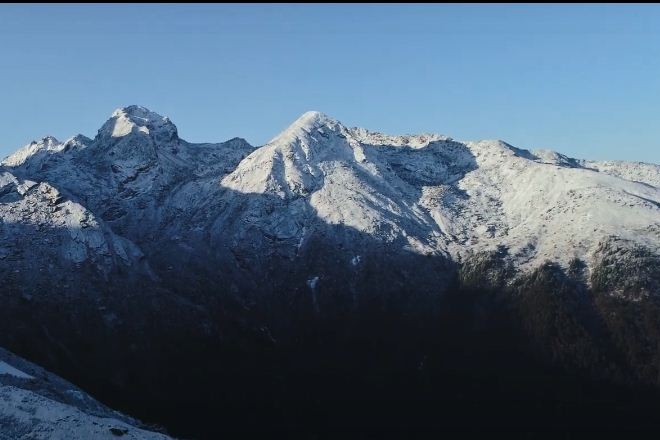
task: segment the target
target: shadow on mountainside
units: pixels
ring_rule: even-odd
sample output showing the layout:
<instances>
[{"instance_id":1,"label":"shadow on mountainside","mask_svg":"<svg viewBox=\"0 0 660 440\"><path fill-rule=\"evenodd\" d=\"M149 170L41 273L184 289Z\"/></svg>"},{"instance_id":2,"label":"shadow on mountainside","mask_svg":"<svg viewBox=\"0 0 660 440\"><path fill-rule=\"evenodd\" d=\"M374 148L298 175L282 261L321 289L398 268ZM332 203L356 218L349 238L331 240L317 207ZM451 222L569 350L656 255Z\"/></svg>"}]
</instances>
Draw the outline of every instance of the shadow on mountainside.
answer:
<instances>
[{"instance_id":1,"label":"shadow on mountainside","mask_svg":"<svg viewBox=\"0 0 660 440\"><path fill-rule=\"evenodd\" d=\"M623 312L629 303L600 305L608 290L589 292L581 279L550 265L509 288L504 257L479 257L460 266L440 255L423 255L406 250L400 242L386 244L352 228L315 221L304 245L247 226L241 239L190 235L186 248L163 241L148 253L151 265L162 281L155 283L116 269L106 280L91 267L71 267L17 254L0 259L0 275L5 282L0 295L0 344L79 385L107 404L149 422L166 426L172 434L193 438L216 438L222 435L282 432L309 438L331 433L464 430L657 429L660 404L648 372L657 358L660 336L643 331L660 317L649 298L646 327L628 332L608 324L604 313ZM277 206L282 200L269 195L233 193L240 206ZM622 349L629 344L641 345L638 363L632 366ZM24 236L41 236L49 232L22 225ZM636 326L633 316L623 315L621 327ZM55 264L48 272L37 270Z\"/></svg>"}]
</instances>

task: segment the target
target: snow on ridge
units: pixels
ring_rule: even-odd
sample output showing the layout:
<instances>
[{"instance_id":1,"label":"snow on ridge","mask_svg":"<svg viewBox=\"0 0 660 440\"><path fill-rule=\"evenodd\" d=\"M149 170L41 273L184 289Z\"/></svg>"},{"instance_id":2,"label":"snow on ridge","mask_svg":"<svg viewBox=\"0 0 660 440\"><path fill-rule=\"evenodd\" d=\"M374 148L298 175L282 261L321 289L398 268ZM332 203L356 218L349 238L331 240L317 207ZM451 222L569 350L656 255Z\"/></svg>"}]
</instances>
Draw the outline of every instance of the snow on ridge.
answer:
<instances>
[{"instance_id":1,"label":"snow on ridge","mask_svg":"<svg viewBox=\"0 0 660 440\"><path fill-rule=\"evenodd\" d=\"M106 417L89 414L75 407L22 388L0 385L0 414L2 418L3 432L9 438L28 438L36 440L70 440L103 439L110 440L118 438L137 440L161 440L170 439L167 435L139 428L115 417Z\"/></svg>"},{"instance_id":2,"label":"snow on ridge","mask_svg":"<svg viewBox=\"0 0 660 440\"><path fill-rule=\"evenodd\" d=\"M0 348L0 439L28 438L38 440L85 440L90 438L111 440L117 438L151 440L165 440L171 438L164 434L146 430L139 421L106 407L70 383L38 366Z\"/></svg>"},{"instance_id":3,"label":"snow on ridge","mask_svg":"<svg viewBox=\"0 0 660 440\"><path fill-rule=\"evenodd\" d=\"M164 117L144 107L135 105L127 106L115 110L108 121L102 127L99 131L97 137L116 138L121 138L133 133L142 133L149 136L154 131L157 135L161 132L165 132L167 138L175 138L177 134L176 126L172 123L168 117Z\"/></svg>"},{"instance_id":4,"label":"snow on ridge","mask_svg":"<svg viewBox=\"0 0 660 440\"><path fill-rule=\"evenodd\" d=\"M33 141L29 144L26 145L4 159L0 164L4 166L18 166L26 162L29 158L38 154L47 154L53 152L60 152L63 148L63 144L58 141L54 136L47 136L38 141Z\"/></svg>"},{"instance_id":5,"label":"snow on ridge","mask_svg":"<svg viewBox=\"0 0 660 440\"><path fill-rule=\"evenodd\" d=\"M602 173L609 174L629 181L645 183L660 189L660 165L642 162L614 161L599 161L583 160L584 166L593 169Z\"/></svg>"},{"instance_id":6,"label":"snow on ridge","mask_svg":"<svg viewBox=\"0 0 660 440\"><path fill-rule=\"evenodd\" d=\"M382 145L406 147L417 149L427 147L431 142L442 141L452 141L451 137L433 133L397 135L392 135L371 131L367 129L358 127L354 127L349 130L352 136L361 143L373 145Z\"/></svg>"},{"instance_id":7,"label":"snow on ridge","mask_svg":"<svg viewBox=\"0 0 660 440\"><path fill-rule=\"evenodd\" d=\"M228 192L274 196L250 198L254 216L239 201L233 210L251 220L268 211L278 226L275 236L293 238L300 244L302 227L311 221L342 225L391 243L401 239L417 252L461 254L474 250L484 250L509 247L512 258L521 264L535 264L545 258L562 262L573 256L586 257L600 238L620 231L634 241L656 241L646 230L658 223L660 166L623 162L614 163L577 160L551 150L527 151L498 140L460 142L439 134L391 136L361 128L346 128L339 121L315 110L305 113L264 146L255 149L235 140L221 144L190 144L179 139L170 120L137 105L117 109L92 143L80 138L80 146L91 145L108 153L102 158L112 169L111 177L122 184L105 188L105 196L119 207L107 215L139 218L140 213L156 212L155 192L176 187L179 192L163 199L183 212L193 212L209 198L228 198L230 204L241 199ZM94 175L99 155L81 154L85 161L85 170L70 172L74 161L61 161L46 170L46 178L61 179L56 186L85 194L107 182ZM128 189L125 199L113 192L120 188ZM266 199L278 201L277 210L268 205ZM146 229L150 226L141 222L140 228Z\"/></svg>"},{"instance_id":8,"label":"snow on ridge","mask_svg":"<svg viewBox=\"0 0 660 440\"><path fill-rule=\"evenodd\" d=\"M130 105L125 107L121 107L113 111L112 116L116 116L127 115L131 117L146 119L154 119L152 120L164 119L164 117L157 113L152 111L147 108L143 106L137 105Z\"/></svg>"},{"instance_id":9,"label":"snow on ridge","mask_svg":"<svg viewBox=\"0 0 660 440\"><path fill-rule=\"evenodd\" d=\"M242 193L271 193L291 202L304 196L317 217L327 223L344 225L390 243L403 238L415 253L449 253L456 259L479 250L495 250L505 246L515 264L522 267L535 267L546 259L566 265L574 256L588 260L595 246L605 237L619 233L636 242L653 243L660 240L648 231L655 225L660 225L660 193L633 181L595 172L582 162L550 150L531 152L498 140L459 142L440 135L391 136L359 128L347 129L337 121L316 112L304 114L270 143L256 150L222 181L222 185ZM290 215L285 208L274 216Z\"/></svg>"},{"instance_id":10,"label":"snow on ridge","mask_svg":"<svg viewBox=\"0 0 660 440\"><path fill-rule=\"evenodd\" d=\"M298 197L310 193L319 187L324 171L319 168L324 161L342 162L353 160L355 153L345 128L340 122L319 112L311 111L305 113L266 145L256 149L242 161L238 165L236 169L221 181L221 186L245 193L273 193L282 198Z\"/></svg>"},{"instance_id":11,"label":"snow on ridge","mask_svg":"<svg viewBox=\"0 0 660 440\"><path fill-rule=\"evenodd\" d=\"M277 143L284 143L289 142L296 138L310 133L315 129L319 129L322 127L326 127L331 130L336 130L341 124L337 120L317 111L308 111L303 114L286 128L286 129L269 141L266 145Z\"/></svg>"},{"instance_id":12,"label":"snow on ridge","mask_svg":"<svg viewBox=\"0 0 660 440\"><path fill-rule=\"evenodd\" d=\"M34 377L29 375L18 369L10 365L3 361L0 361L0 375L9 375L17 378L24 379L34 379Z\"/></svg>"}]
</instances>

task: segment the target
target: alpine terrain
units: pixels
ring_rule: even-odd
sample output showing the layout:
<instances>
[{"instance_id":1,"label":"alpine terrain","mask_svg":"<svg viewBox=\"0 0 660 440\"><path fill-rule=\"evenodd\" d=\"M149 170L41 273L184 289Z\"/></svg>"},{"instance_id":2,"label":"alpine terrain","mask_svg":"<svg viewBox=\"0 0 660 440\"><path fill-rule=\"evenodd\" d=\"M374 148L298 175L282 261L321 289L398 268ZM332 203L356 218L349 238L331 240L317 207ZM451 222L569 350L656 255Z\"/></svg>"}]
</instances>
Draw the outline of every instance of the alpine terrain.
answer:
<instances>
[{"instance_id":1,"label":"alpine terrain","mask_svg":"<svg viewBox=\"0 0 660 440\"><path fill-rule=\"evenodd\" d=\"M659 429L660 389L660 166L643 163L579 160L549 150L527 151L496 140L465 142L435 134L394 136L346 126L319 112L307 112L264 146L254 147L239 137L220 143L193 144L181 139L171 120L138 105L117 109L92 139L80 134L62 142L50 136L22 147L0 163L0 345L71 381L106 404L186 438L213 438L226 433L283 432L305 436L338 431L492 429ZM136 438L159 438L130 426L134 421L108 410L70 385L44 394L45 384L16 387L25 377L0 375L0 424L28 434L36 429L72 429L71 417L80 417L81 438L113 423ZM17 367L19 372L34 377L38 367ZM10 402L27 400L31 406L19 410Z\"/></svg>"},{"instance_id":2,"label":"alpine terrain","mask_svg":"<svg viewBox=\"0 0 660 440\"><path fill-rule=\"evenodd\" d=\"M5 350L0 348L0 439L7 440L25 439L60 440L113 439L120 437L127 439L164 440L171 438L162 434L146 430L139 422L104 406L76 387L51 373Z\"/></svg>"}]
</instances>

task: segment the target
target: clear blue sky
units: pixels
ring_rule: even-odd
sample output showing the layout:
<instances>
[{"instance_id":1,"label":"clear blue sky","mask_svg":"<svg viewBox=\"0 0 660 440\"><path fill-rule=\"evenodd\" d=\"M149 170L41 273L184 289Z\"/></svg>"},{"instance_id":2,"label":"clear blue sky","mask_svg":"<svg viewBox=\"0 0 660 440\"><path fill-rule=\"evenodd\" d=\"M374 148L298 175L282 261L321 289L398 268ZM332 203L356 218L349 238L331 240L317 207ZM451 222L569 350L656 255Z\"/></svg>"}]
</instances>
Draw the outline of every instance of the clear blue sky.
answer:
<instances>
[{"instance_id":1,"label":"clear blue sky","mask_svg":"<svg viewBox=\"0 0 660 440\"><path fill-rule=\"evenodd\" d=\"M437 132L462 140L499 138L524 149L549 148L579 158L636 160L660 163L660 5L550 5L245 5L0 5L0 157L47 133L63 139L80 132L92 137L115 108L138 103L173 119L182 137L191 141L220 141L240 135L255 145L263 144L307 110L319 110L349 125L391 133Z\"/></svg>"}]
</instances>

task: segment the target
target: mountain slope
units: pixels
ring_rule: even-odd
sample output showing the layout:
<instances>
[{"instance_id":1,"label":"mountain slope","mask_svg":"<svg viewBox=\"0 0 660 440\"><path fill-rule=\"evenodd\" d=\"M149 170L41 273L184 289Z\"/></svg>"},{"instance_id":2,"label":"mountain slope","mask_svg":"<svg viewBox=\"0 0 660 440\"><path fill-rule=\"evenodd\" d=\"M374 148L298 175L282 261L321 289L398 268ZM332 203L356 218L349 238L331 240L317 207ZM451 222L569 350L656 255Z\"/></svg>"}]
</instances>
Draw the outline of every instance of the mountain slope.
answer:
<instances>
[{"instance_id":1,"label":"mountain slope","mask_svg":"<svg viewBox=\"0 0 660 440\"><path fill-rule=\"evenodd\" d=\"M0 236L2 240L0 247L0 257L3 263L0 267L6 281L20 280L21 284L28 285L39 281L32 271L37 270L44 275L65 276L67 271L87 267L106 278L111 272L121 268L130 268L138 275L149 276L150 272L141 252L132 242L116 234L100 219L89 210L48 183L20 179L0 168Z\"/></svg>"},{"instance_id":2,"label":"mountain slope","mask_svg":"<svg viewBox=\"0 0 660 440\"><path fill-rule=\"evenodd\" d=\"M531 153L498 141L458 142L439 135L389 136L360 129L348 129L339 122L317 112L306 113L272 141L256 150L238 138L223 144L190 144L178 138L176 127L168 119L136 105L115 111L93 141L80 136L61 144L51 137L27 146L2 162L19 177L48 182L75 194L84 205L111 226L114 231L145 247L160 239L154 231L166 230L169 236L194 241L192 248L202 245L190 230L205 231L215 242L244 236L242 222L228 228L228 217L239 217L252 224L265 236L300 248L317 222L343 226L411 252L444 255L457 259L476 251L506 248L515 266L534 268L547 259L566 265L573 257L589 260L599 242L615 234L657 250L660 195L657 185L658 170L653 165L578 161L550 151ZM246 194L280 200L277 207L243 205Z\"/></svg>"},{"instance_id":3,"label":"mountain slope","mask_svg":"<svg viewBox=\"0 0 660 440\"><path fill-rule=\"evenodd\" d=\"M189 297L205 291L229 291L242 306L279 297L280 289L308 297L314 310L330 297L323 289L345 292L353 307L370 295L358 295L360 291L380 289L384 299L405 284L410 292L440 292L450 285L454 266L482 253L497 254L513 268L509 281L551 260L566 269L573 260L585 262L584 282L590 283L589 273L599 264L598 250L612 239L643 247L656 255L660 249L660 194L652 165L618 163L610 165L572 159L551 151L528 152L499 141L460 142L434 134L393 136L343 126L339 121L317 112L306 113L266 145L255 149L239 137L221 144L191 144L179 138L176 126L167 118L142 107L132 106L116 110L92 140L80 135L61 143L50 137L28 145L3 161L8 181L42 182L39 187L56 188L76 203L101 229L92 239L105 262L90 257L101 281L119 261L125 282L136 284L146 279L155 286ZM59 208L38 207L16 220L13 205L4 204L4 224L33 225L58 216ZM89 253L80 241L90 229L84 223L69 232L73 239L66 243L80 263ZM372 271L391 266L375 283ZM73 285L83 285L88 275L81 275ZM37 242L30 249L41 249Z\"/></svg>"},{"instance_id":4,"label":"mountain slope","mask_svg":"<svg viewBox=\"0 0 660 440\"><path fill-rule=\"evenodd\" d=\"M242 193L271 194L291 203L302 197L322 221L331 224L341 224L386 241L401 240L403 246L415 252L449 254L455 259L475 252L506 247L515 266L536 267L546 259L566 265L573 258L590 259L599 242L614 235L658 249L657 229L660 221L660 190L651 184L652 167L627 167L627 173L599 173L586 166L573 166L577 161L551 162L498 141L459 143L440 136L393 137L344 127L336 121L317 113L311 112L304 115L282 134L241 162L235 171L223 179L222 185ZM305 240L300 227L286 232L296 240ZM270 216L296 218L298 211L291 209L286 213L275 213ZM308 224L306 219L298 219L297 225Z\"/></svg>"},{"instance_id":5,"label":"mountain slope","mask_svg":"<svg viewBox=\"0 0 660 440\"><path fill-rule=\"evenodd\" d=\"M114 439L118 437L129 439L169 439L166 435L146 430L139 422L104 406L76 387L51 373L0 348L0 439L14 440L19 438L42 439Z\"/></svg>"},{"instance_id":6,"label":"mountain slope","mask_svg":"<svg viewBox=\"0 0 660 440\"><path fill-rule=\"evenodd\" d=\"M415 427L422 416L433 427L454 423L453 417L436 418L474 386L477 405L486 394L496 400L524 374L530 385L516 394L522 400L491 415L495 427L508 422L500 417L540 405L560 412L563 399L582 399L573 392L583 378L597 390L588 394L598 401L612 389L593 385L590 380L658 387L660 301L660 194L657 165L622 162L610 163L573 159L552 151L526 151L499 141L462 142L437 134L394 136L346 126L319 112L307 112L267 144L256 148L239 138L216 144L193 144L179 138L176 127L169 119L136 105L116 110L93 139L79 135L62 143L50 137L28 145L2 162L0 175L0 274L6 281L0 293L0 344L74 381L115 406L145 420L163 422L177 434L205 438L266 426L268 430L322 425L342 406L341 421L358 426L397 422L397 410ZM551 398L536 390L552 391L555 383L564 385ZM481 389L471 378L478 377L489 385ZM470 410L455 410L471 421ZM563 374L580 374L575 383ZM402 409L400 402L418 402ZM587 423L579 416L570 423ZM507 379L505 386L491 377Z\"/></svg>"},{"instance_id":7,"label":"mountain slope","mask_svg":"<svg viewBox=\"0 0 660 440\"><path fill-rule=\"evenodd\" d=\"M650 247L656 252L659 243L657 233L660 193L659 188L593 171L587 168L541 163L538 159L527 157L506 146L497 148L490 142L469 144L469 148L475 153L479 165L477 170L459 183L458 187L466 191L468 198L462 218L484 218L484 223L471 222L465 229L473 231L471 247L478 241L491 246L499 243L508 247L515 263L535 267L546 259L566 265L573 258L582 258L591 266L593 254L600 242L616 235Z\"/></svg>"},{"instance_id":8,"label":"mountain slope","mask_svg":"<svg viewBox=\"0 0 660 440\"><path fill-rule=\"evenodd\" d=\"M190 206L203 200L213 181L231 170L252 147L243 140L237 138L222 144L190 144L178 138L176 127L167 119L140 106L131 106L114 112L111 118L102 126L93 141L79 135L59 145L52 137L27 146L5 159L2 164L11 168L12 172L22 177L29 176L40 181L48 181L78 196L82 203L111 225L116 232L123 233L136 242L153 239L154 232L171 218L179 215L180 203L167 204L172 198L188 204L182 209L195 208Z\"/></svg>"}]
</instances>

